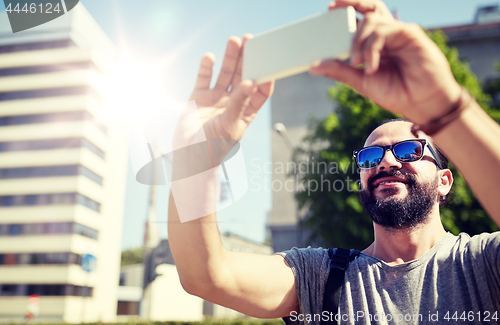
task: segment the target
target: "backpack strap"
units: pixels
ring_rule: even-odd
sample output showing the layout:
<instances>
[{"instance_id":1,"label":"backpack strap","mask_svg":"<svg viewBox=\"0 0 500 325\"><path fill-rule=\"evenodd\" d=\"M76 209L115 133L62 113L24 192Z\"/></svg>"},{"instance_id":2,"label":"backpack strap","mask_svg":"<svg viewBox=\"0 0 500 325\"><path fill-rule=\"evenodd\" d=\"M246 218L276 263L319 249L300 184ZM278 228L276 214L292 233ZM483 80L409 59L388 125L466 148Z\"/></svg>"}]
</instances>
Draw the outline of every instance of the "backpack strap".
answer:
<instances>
[{"instance_id":1,"label":"backpack strap","mask_svg":"<svg viewBox=\"0 0 500 325\"><path fill-rule=\"evenodd\" d=\"M337 315L339 311L339 306L343 283L344 285L345 271L352 260L359 255L360 251L354 249L350 250L339 248L335 249L331 248L328 251L330 259L330 270L325 290L322 312L328 312L328 315ZM329 320L320 322L322 325L327 324L337 324L334 317L329 317Z\"/></svg>"}]
</instances>

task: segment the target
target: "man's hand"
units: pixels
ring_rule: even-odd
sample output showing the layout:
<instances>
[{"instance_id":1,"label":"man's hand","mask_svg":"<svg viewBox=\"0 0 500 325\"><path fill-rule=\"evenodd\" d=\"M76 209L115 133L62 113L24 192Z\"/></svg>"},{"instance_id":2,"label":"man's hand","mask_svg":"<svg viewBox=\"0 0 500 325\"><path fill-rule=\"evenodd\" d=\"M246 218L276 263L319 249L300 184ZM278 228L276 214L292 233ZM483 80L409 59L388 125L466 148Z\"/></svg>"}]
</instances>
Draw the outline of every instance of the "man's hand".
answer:
<instances>
[{"instance_id":1,"label":"man's hand","mask_svg":"<svg viewBox=\"0 0 500 325\"><path fill-rule=\"evenodd\" d=\"M212 79L212 70L215 58L211 52L204 55L201 62L195 87L190 99L196 102L207 138L229 138L239 141L250 123L266 100L272 95L274 82L269 82L256 87L253 82L249 80L241 81L243 46L246 40L253 36L245 35L242 42L238 37L231 37L228 42L220 73L215 86L210 90L210 83Z\"/></svg>"},{"instance_id":2,"label":"man's hand","mask_svg":"<svg viewBox=\"0 0 500 325\"><path fill-rule=\"evenodd\" d=\"M447 114L458 101L461 95L461 89L453 76L449 65L444 55L418 25L402 23L394 19L384 3L378 0L339 0L329 5L330 9L352 6L365 16L353 40L351 56L351 66L341 62L332 60L324 61L312 67L311 73L326 76L348 84L364 96L372 100L383 108L402 115L417 124L424 125ZM475 101L471 101L459 117L445 129L433 135L433 139L453 162L465 178L479 200L496 223L500 226L500 203L496 188L500 181L500 144L497 140L500 136L500 127L481 108Z\"/></svg>"},{"instance_id":3,"label":"man's hand","mask_svg":"<svg viewBox=\"0 0 500 325\"><path fill-rule=\"evenodd\" d=\"M372 100L380 106L405 117L418 124L424 124L447 113L460 96L461 90L453 76L446 58L440 50L417 24L406 24L394 19L390 12L382 1L374 0L338 0L330 4L329 9L351 6L364 15L364 19L360 25L353 41L351 56L351 66L335 60L324 61L314 66L311 70L312 74L323 75L343 82L353 87L364 96ZM357 67L364 63L364 68Z\"/></svg>"}]
</instances>

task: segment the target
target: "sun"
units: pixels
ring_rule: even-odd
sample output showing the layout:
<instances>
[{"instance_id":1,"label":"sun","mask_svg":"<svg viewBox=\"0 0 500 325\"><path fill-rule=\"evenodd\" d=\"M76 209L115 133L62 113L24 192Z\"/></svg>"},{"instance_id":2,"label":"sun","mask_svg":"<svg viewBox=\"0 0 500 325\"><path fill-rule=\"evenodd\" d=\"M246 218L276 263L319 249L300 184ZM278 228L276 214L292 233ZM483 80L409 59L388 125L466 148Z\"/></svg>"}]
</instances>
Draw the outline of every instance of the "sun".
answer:
<instances>
[{"instance_id":1,"label":"sun","mask_svg":"<svg viewBox=\"0 0 500 325\"><path fill-rule=\"evenodd\" d=\"M128 124L140 121L146 116L157 110L177 105L180 102L169 96L165 79L172 61L173 57L166 57L156 60L152 60L143 55L134 52L126 48L124 48L119 51L118 59L106 73L95 78L94 83L98 85L105 99L106 107L104 114L107 118L118 119Z\"/></svg>"}]
</instances>

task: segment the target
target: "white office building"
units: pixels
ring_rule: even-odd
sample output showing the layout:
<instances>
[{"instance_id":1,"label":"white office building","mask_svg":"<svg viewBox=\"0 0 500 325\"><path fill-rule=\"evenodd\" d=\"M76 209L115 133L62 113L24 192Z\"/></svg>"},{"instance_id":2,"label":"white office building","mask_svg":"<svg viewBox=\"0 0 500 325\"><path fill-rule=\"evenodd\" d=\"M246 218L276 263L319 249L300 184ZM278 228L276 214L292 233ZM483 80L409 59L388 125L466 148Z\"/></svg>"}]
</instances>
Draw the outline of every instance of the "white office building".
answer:
<instances>
[{"instance_id":1,"label":"white office building","mask_svg":"<svg viewBox=\"0 0 500 325\"><path fill-rule=\"evenodd\" d=\"M104 96L96 81L104 75L115 54L114 46L80 2L73 10L46 24L17 33L12 33L6 13L0 13L0 322L21 321L27 312L28 296L39 295L38 320L69 322L112 321L116 320L117 292L127 160L127 145L121 129L106 118ZM93 272L86 273L81 266L82 258L86 253L96 257L96 266Z\"/></svg>"}]
</instances>

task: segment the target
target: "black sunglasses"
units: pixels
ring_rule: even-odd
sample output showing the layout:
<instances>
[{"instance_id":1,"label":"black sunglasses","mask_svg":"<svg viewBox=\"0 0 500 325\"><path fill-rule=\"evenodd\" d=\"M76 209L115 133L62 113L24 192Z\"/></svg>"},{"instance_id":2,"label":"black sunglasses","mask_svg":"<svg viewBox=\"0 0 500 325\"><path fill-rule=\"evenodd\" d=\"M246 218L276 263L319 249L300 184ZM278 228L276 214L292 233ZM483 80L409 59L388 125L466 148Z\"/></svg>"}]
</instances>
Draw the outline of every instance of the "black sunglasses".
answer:
<instances>
[{"instance_id":1,"label":"black sunglasses","mask_svg":"<svg viewBox=\"0 0 500 325\"><path fill-rule=\"evenodd\" d=\"M425 147L427 146L434 159L437 166L441 169L443 169L442 165L434 149L428 144L426 139L413 139L399 142L386 146L380 146L376 145L362 148L354 151L353 156L359 168L365 169L374 168L380 164L387 150L391 150L396 160L405 163L413 162L422 159Z\"/></svg>"}]
</instances>

